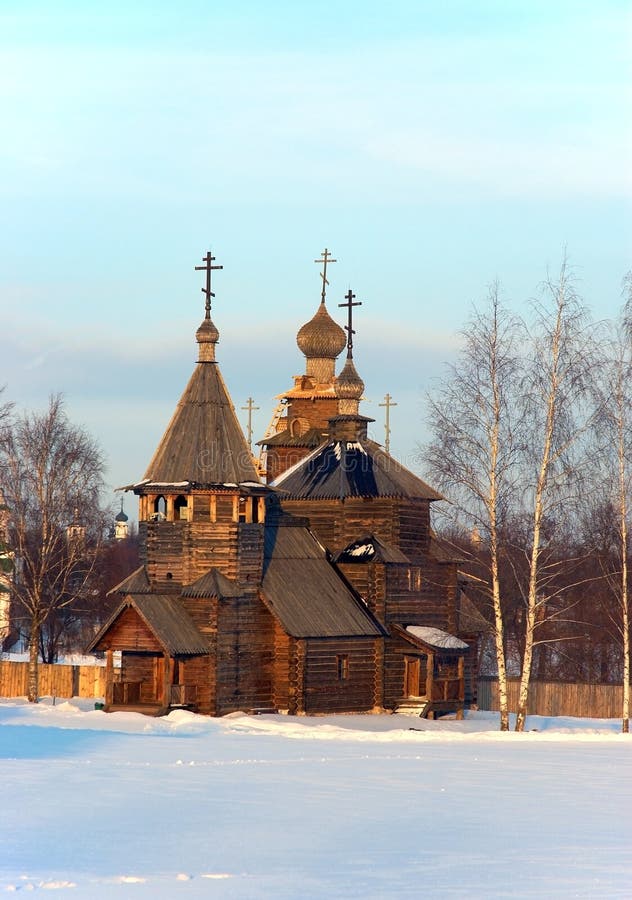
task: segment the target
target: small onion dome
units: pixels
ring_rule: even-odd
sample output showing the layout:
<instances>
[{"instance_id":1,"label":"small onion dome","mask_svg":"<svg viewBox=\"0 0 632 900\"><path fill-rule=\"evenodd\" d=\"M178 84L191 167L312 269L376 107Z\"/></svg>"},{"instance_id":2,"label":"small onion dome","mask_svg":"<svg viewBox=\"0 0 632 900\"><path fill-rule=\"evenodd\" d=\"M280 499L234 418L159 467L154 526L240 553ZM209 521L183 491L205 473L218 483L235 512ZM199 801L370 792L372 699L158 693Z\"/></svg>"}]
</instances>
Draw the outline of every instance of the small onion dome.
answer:
<instances>
[{"instance_id":1,"label":"small onion dome","mask_svg":"<svg viewBox=\"0 0 632 900\"><path fill-rule=\"evenodd\" d=\"M115 520L117 522L126 522L128 521L128 517L123 510L122 508L121 511L116 515Z\"/></svg>"},{"instance_id":2,"label":"small onion dome","mask_svg":"<svg viewBox=\"0 0 632 900\"><path fill-rule=\"evenodd\" d=\"M360 400L365 386L355 367L352 357L348 356L344 366L338 377L335 386L335 394L338 399L347 400Z\"/></svg>"},{"instance_id":3,"label":"small onion dome","mask_svg":"<svg viewBox=\"0 0 632 900\"><path fill-rule=\"evenodd\" d=\"M219 339L219 333L216 327L210 318L205 318L196 333L196 339L198 343L217 343Z\"/></svg>"},{"instance_id":4,"label":"small onion dome","mask_svg":"<svg viewBox=\"0 0 632 900\"><path fill-rule=\"evenodd\" d=\"M199 351L198 362L215 362L215 347L219 338L219 332L209 316L203 320L196 333L196 339L199 346Z\"/></svg>"},{"instance_id":5,"label":"small onion dome","mask_svg":"<svg viewBox=\"0 0 632 900\"><path fill-rule=\"evenodd\" d=\"M325 305L322 301L320 306L312 319L301 327L297 335L297 344L302 353L309 359L336 359L345 347L346 343L346 336L344 330L332 319L327 310Z\"/></svg>"}]
</instances>

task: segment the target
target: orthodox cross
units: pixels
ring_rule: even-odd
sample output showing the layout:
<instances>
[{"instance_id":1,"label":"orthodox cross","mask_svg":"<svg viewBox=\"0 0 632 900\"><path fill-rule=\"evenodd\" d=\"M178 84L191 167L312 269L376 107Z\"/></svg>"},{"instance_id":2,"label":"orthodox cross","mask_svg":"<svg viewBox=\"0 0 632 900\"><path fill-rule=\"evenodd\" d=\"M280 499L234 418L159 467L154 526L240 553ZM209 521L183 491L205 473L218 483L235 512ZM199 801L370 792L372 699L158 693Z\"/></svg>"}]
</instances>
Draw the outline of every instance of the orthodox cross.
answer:
<instances>
[{"instance_id":1,"label":"orthodox cross","mask_svg":"<svg viewBox=\"0 0 632 900\"><path fill-rule=\"evenodd\" d=\"M329 283L326 276L328 262L333 263L337 262L337 260L332 258L327 248L321 252L321 259L314 260L314 262L323 265L323 270L321 274L322 282L323 280L321 295L321 303L325 304L326 288Z\"/></svg>"},{"instance_id":2,"label":"orthodox cross","mask_svg":"<svg viewBox=\"0 0 632 900\"><path fill-rule=\"evenodd\" d=\"M352 293L350 288L346 296L347 303L338 304L339 307L344 307L348 309L348 325L345 326L345 329L348 333L347 347L348 351L348 356L352 355L354 329L352 327L352 311L354 307L362 305L360 301L354 303L353 301L356 295Z\"/></svg>"},{"instance_id":3,"label":"orthodox cross","mask_svg":"<svg viewBox=\"0 0 632 900\"><path fill-rule=\"evenodd\" d=\"M385 432L386 436L385 441L385 449L388 454L390 451L390 436L391 432L390 425L390 408L399 405L395 402L394 402L389 392L384 397L385 402L377 405L386 408L385 417Z\"/></svg>"},{"instance_id":4,"label":"orthodox cross","mask_svg":"<svg viewBox=\"0 0 632 900\"><path fill-rule=\"evenodd\" d=\"M211 255L211 251L208 251L206 255L203 259L204 265L195 267L195 271L206 271L206 286L201 289L206 298L205 305L205 318L210 320L211 302L211 298L215 296L211 289L211 274L213 270L223 269L222 265L213 266L212 264L215 260L215 257Z\"/></svg>"},{"instance_id":5,"label":"orthodox cross","mask_svg":"<svg viewBox=\"0 0 632 900\"><path fill-rule=\"evenodd\" d=\"M246 402L246 406L241 407L242 410L248 410L248 425L247 427L248 443L250 451L252 452L252 435L253 431L252 424L252 412L261 408L254 406L254 402L252 397L249 397Z\"/></svg>"}]
</instances>

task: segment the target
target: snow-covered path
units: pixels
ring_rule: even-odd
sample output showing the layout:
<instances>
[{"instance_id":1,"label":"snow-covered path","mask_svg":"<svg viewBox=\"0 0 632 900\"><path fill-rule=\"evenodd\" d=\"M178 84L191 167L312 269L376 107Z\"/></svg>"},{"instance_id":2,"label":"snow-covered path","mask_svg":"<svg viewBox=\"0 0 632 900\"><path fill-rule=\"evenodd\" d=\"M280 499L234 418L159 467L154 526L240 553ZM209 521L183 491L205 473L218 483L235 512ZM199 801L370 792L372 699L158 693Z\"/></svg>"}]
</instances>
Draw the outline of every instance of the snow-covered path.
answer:
<instances>
[{"instance_id":1,"label":"snow-covered path","mask_svg":"<svg viewBox=\"0 0 632 900\"><path fill-rule=\"evenodd\" d=\"M0 892L55 889L58 895L76 898L171 898L599 897L632 897L632 738L616 734L618 723L571 720L529 720L539 731L521 735L499 735L490 714L473 714L462 723L376 716L311 719L233 716L218 721L180 712L162 720L81 710L81 702L34 706L6 701L0 705L0 776L3 786L0 832Z\"/></svg>"}]
</instances>

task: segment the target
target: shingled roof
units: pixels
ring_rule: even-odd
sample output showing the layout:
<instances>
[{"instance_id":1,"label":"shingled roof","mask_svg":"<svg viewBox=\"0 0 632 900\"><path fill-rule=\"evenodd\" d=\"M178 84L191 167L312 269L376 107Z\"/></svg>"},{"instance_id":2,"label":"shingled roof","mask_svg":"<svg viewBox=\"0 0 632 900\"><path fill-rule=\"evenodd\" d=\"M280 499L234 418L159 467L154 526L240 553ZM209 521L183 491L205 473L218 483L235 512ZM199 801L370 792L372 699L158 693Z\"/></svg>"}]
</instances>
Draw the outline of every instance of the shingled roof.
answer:
<instances>
[{"instance_id":1,"label":"shingled roof","mask_svg":"<svg viewBox=\"0 0 632 900\"><path fill-rule=\"evenodd\" d=\"M278 526L265 524L264 573L261 591L265 602L289 634L296 638L317 637L377 637L383 635L383 631L368 609L353 591L329 560L323 547L306 527L293 525L286 520Z\"/></svg>"},{"instance_id":2,"label":"shingled roof","mask_svg":"<svg viewBox=\"0 0 632 900\"><path fill-rule=\"evenodd\" d=\"M199 354L197 364L160 443L146 471L144 483L151 485L173 485L194 483L198 486L236 484L243 482L260 482L254 462L215 358L219 332L210 317L212 292L210 286L212 256L209 251L204 258L205 266L195 267L207 271L205 317L196 333ZM140 482L134 489L143 488Z\"/></svg>"},{"instance_id":3,"label":"shingled roof","mask_svg":"<svg viewBox=\"0 0 632 900\"><path fill-rule=\"evenodd\" d=\"M101 639L125 609L133 607L164 649L170 656L183 655L199 655L209 652L208 642L200 632L190 616L176 596L172 595L146 594L128 594L110 618L99 631L89 646L88 651L97 649Z\"/></svg>"},{"instance_id":4,"label":"shingled roof","mask_svg":"<svg viewBox=\"0 0 632 900\"><path fill-rule=\"evenodd\" d=\"M444 499L441 495L382 449L379 444L367 438L359 438L353 441L339 440L329 440L275 480L271 485L279 489L287 499L339 499L351 497L395 497L425 499L431 501Z\"/></svg>"},{"instance_id":5,"label":"shingled roof","mask_svg":"<svg viewBox=\"0 0 632 900\"><path fill-rule=\"evenodd\" d=\"M142 565L135 570L122 581L107 592L108 596L115 593L125 594L142 593L151 593L151 588L149 579L145 565Z\"/></svg>"},{"instance_id":6,"label":"shingled roof","mask_svg":"<svg viewBox=\"0 0 632 900\"><path fill-rule=\"evenodd\" d=\"M194 482L200 484L234 484L260 481L253 460L216 361L199 361L194 371L144 476L151 483L169 483Z\"/></svg>"},{"instance_id":7,"label":"shingled roof","mask_svg":"<svg viewBox=\"0 0 632 900\"><path fill-rule=\"evenodd\" d=\"M209 598L213 597L224 598L231 598L243 596L243 591L238 584L222 574L217 568L213 567L206 573L191 584L183 588L181 595L184 597L198 597Z\"/></svg>"}]
</instances>

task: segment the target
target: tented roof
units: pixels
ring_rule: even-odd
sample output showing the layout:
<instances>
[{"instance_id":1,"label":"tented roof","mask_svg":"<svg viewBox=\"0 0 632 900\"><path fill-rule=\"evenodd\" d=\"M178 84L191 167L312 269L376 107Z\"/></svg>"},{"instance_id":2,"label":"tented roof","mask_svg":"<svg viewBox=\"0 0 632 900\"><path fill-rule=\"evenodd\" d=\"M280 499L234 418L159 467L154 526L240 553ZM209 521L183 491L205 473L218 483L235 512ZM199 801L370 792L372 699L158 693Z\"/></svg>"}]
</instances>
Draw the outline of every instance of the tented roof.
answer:
<instances>
[{"instance_id":1,"label":"tented roof","mask_svg":"<svg viewBox=\"0 0 632 900\"><path fill-rule=\"evenodd\" d=\"M219 484L249 482L260 482L253 460L217 363L213 362L198 362L146 472L144 477L148 482L174 484L188 481L200 484Z\"/></svg>"}]
</instances>

